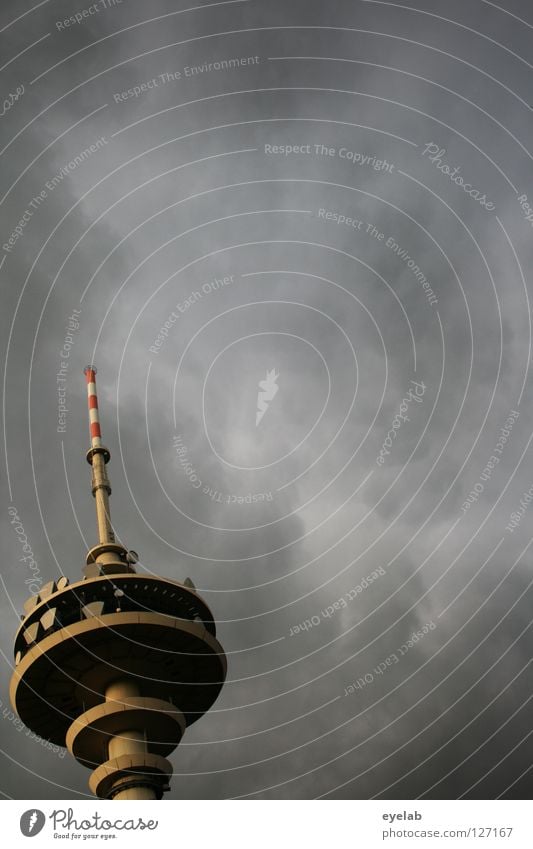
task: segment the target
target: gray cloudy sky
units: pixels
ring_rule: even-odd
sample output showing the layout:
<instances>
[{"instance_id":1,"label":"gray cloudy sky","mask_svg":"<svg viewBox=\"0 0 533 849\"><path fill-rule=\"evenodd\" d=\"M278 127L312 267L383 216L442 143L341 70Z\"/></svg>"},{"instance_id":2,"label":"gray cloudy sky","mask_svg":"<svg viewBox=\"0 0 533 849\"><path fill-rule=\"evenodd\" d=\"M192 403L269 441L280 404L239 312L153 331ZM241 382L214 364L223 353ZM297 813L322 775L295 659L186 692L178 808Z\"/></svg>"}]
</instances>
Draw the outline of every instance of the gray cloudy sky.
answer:
<instances>
[{"instance_id":1,"label":"gray cloudy sky","mask_svg":"<svg viewBox=\"0 0 533 849\"><path fill-rule=\"evenodd\" d=\"M1 521L4 613L1 622L1 793L8 798L85 798L88 770L33 741L10 720L8 692L14 635L31 576L8 509L16 509L43 579L79 576L87 548L96 541L86 450L88 443L83 365L96 362L104 438L111 450L112 513L117 535L142 555L140 569L183 580L189 574L213 610L229 663L227 682L214 708L190 730L172 757L175 773L169 798L528 798L531 760L531 497L524 495L533 485L530 304L533 212L531 91L533 17L527 0L425 2L240 0L191 5L134 0L105 4L6 1L1 11L3 113L1 117L2 303L5 402ZM58 433L58 371L66 373L65 427ZM271 399L257 426L258 392ZM72 311L79 310L79 327L67 338Z\"/></svg>"}]
</instances>

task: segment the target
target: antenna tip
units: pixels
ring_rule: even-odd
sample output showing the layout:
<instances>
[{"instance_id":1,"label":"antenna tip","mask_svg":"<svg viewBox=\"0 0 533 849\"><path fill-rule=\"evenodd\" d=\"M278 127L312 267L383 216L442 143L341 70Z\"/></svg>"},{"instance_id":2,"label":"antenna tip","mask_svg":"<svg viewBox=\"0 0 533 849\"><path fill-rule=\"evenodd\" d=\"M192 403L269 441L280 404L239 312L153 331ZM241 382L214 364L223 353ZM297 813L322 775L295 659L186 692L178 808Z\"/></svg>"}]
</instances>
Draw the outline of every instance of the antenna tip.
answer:
<instances>
[{"instance_id":1,"label":"antenna tip","mask_svg":"<svg viewBox=\"0 0 533 849\"><path fill-rule=\"evenodd\" d=\"M95 365L87 365L84 369L84 373L86 376L88 372L92 372L95 374L97 373L97 369Z\"/></svg>"}]
</instances>

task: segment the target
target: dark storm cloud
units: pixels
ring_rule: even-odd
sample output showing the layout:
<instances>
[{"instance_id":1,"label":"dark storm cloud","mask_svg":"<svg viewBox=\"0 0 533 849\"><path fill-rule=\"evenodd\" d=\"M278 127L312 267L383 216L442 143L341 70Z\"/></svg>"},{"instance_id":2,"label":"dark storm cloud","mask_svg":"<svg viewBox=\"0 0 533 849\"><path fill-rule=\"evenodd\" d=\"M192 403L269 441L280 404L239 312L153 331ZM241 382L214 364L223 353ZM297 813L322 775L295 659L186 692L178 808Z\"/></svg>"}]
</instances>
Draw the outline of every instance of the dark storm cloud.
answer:
<instances>
[{"instance_id":1,"label":"dark storm cloud","mask_svg":"<svg viewBox=\"0 0 533 849\"><path fill-rule=\"evenodd\" d=\"M498 215L527 274L532 239L511 186L526 194L530 161L516 140L526 143L530 119L514 93L527 100L526 65L471 30L382 4L250 3L223 5L134 26L148 16L143 6L127 2L59 31L56 23L71 7L46 6L9 30L9 57L46 32L51 35L5 70L4 90L28 89L3 119L4 144L40 111L75 87L7 147L2 191L38 156L4 202L3 231L8 238L33 197L78 154L104 136L104 145L61 179L5 258L2 329L7 332L22 285L31 271L10 342L7 375L7 450L14 500L46 581L61 571L75 579L94 535L88 468L83 456L87 431L82 367L95 353L105 438L112 451L113 517L118 536L141 553L142 569L179 579L191 576L213 610L229 661L228 682L211 713L191 728L173 758L175 773L169 798L315 798L419 797L498 797L528 765L520 750L495 766L528 730L526 664L530 654L527 514L513 533L504 529L532 482L526 453L531 409L527 376L529 322L522 278ZM32 741L6 718L2 723L6 795L16 798L82 798L87 792L87 770ZM8 705L12 639L27 592L6 499L0 520L6 549L2 703ZM455 3L445 14L528 56L524 27L484 3L475 11ZM66 432L57 434L56 374L71 310L82 309L68 365ZM429 142L447 151L442 158L496 203L496 214L485 210L422 154ZM521 412L479 498L463 515L461 508L490 458L511 409ZM424 400L412 402L382 468L375 461L412 381L424 381ZM279 371L279 391L256 429L257 384L272 367ZM187 76L184 68L258 54L260 64ZM439 301L433 306L404 258L406 253L424 274ZM391 164L391 171L338 156L341 149ZM264 145L310 146L310 154L266 154ZM175 436L180 436L201 487L178 461ZM150 350L173 310L180 314L155 355ZM385 573L347 602L347 595L379 566ZM404 656L398 653L414 631L435 624ZM321 208L362 222L360 229L320 215ZM115 96L155 79L159 85L122 100ZM52 229L74 204L73 208L32 267ZM164 3L150 4L150 19L169 13ZM264 465L287 453L286 460L263 470L232 467ZM272 494L272 500L243 501L250 494ZM223 288L201 288L234 275ZM5 22L15 15L15 4L7 4ZM30 80L60 62L31 87ZM323 57L275 61L282 56ZM315 143L336 153L315 153Z\"/></svg>"}]
</instances>

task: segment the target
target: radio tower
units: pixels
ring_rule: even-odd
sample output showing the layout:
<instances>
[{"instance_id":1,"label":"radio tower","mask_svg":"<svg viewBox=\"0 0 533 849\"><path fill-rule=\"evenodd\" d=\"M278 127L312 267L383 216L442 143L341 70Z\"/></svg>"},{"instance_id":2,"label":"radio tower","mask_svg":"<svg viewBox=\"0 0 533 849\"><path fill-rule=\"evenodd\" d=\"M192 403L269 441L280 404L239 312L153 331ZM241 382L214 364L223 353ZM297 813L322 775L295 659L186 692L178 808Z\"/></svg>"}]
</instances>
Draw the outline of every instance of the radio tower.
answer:
<instances>
[{"instance_id":1,"label":"radio tower","mask_svg":"<svg viewBox=\"0 0 533 849\"><path fill-rule=\"evenodd\" d=\"M45 739L65 747L81 764L93 770L88 786L96 796L107 799L160 799L168 787L173 765L166 759L179 743L187 725L199 719L214 703L225 680L226 657L217 639L213 615L188 578L183 583L134 571L137 555L115 540L109 509L110 484L105 470L111 454L102 444L95 379L96 367L86 366L91 445L86 457L92 468L92 491L96 505L98 544L89 550L83 579L71 585L65 576L50 582L24 604L25 613L15 639L15 666L10 688L12 706L26 726Z\"/></svg>"}]
</instances>

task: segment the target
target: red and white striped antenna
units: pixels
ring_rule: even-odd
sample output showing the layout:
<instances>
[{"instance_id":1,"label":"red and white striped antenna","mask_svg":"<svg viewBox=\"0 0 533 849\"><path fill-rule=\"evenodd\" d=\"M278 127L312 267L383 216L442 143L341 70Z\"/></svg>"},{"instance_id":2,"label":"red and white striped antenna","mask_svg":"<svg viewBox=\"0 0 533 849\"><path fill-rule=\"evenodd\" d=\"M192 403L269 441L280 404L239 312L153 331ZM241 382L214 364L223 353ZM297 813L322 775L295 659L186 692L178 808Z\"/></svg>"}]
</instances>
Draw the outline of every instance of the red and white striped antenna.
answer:
<instances>
[{"instance_id":1,"label":"red and white striped antenna","mask_svg":"<svg viewBox=\"0 0 533 849\"><path fill-rule=\"evenodd\" d=\"M93 365L87 365L83 371L86 376L91 447L87 453L87 461L91 464L93 472L92 481L92 492L95 499L99 543L90 550L87 556L87 564L94 567L86 574L97 572L114 573L128 571L134 571L133 564L137 560L137 555L116 542L110 518L109 496L111 495L111 488L105 467L110 458L110 451L102 444L102 439L96 385L97 368Z\"/></svg>"},{"instance_id":2,"label":"red and white striped antenna","mask_svg":"<svg viewBox=\"0 0 533 849\"><path fill-rule=\"evenodd\" d=\"M91 448L102 448L101 433L96 386L96 376L97 370L94 365L87 365L83 371L86 376L87 386L88 402L91 442Z\"/></svg>"}]
</instances>

